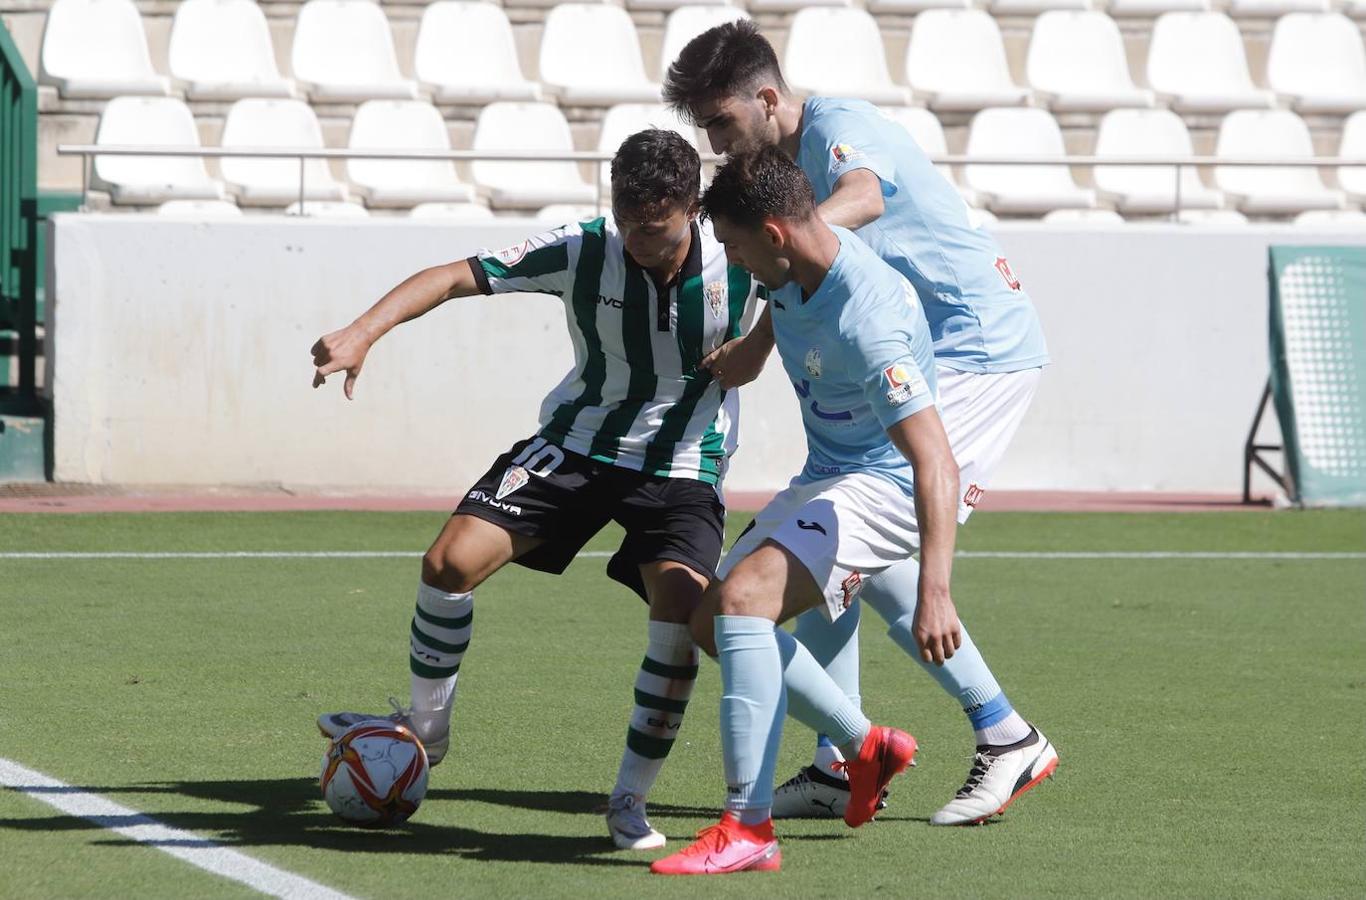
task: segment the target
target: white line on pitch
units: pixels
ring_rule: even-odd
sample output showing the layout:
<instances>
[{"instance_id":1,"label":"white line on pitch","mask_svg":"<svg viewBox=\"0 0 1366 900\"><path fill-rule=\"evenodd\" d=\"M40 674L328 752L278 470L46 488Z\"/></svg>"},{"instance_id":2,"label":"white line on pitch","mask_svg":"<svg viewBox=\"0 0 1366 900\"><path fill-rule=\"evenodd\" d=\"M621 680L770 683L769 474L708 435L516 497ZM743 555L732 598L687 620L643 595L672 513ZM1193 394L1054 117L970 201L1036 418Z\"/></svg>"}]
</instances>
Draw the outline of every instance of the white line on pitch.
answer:
<instances>
[{"instance_id":1,"label":"white line on pitch","mask_svg":"<svg viewBox=\"0 0 1366 900\"><path fill-rule=\"evenodd\" d=\"M294 900L350 900L349 896L303 877L269 865L195 834L168 826L146 815L115 803L102 796L69 785L0 757L0 785L15 789L68 815L84 819L139 843L144 843L201 869L245 885L266 895Z\"/></svg>"},{"instance_id":2,"label":"white line on pitch","mask_svg":"<svg viewBox=\"0 0 1366 900\"><path fill-rule=\"evenodd\" d=\"M1070 560L1354 560L1366 559L1366 552L1206 551L959 551L957 557L967 559ZM421 554L410 551L201 551L167 552L110 551L34 551L30 552L0 552L0 560L220 560L243 559L412 559ZM610 551L583 551L576 555L583 558L607 558L614 554Z\"/></svg>"}]
</instances>

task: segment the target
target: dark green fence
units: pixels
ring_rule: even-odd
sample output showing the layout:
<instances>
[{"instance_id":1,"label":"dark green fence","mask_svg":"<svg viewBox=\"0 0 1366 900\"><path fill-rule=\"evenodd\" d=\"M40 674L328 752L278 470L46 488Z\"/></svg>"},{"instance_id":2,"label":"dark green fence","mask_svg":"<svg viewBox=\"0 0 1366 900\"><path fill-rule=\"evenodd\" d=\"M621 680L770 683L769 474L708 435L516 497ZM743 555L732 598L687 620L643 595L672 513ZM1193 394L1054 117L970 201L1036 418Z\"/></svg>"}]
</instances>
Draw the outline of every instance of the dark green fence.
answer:
<instances>
[{"instance_id":1,"label":"dark green fence","mask_svg":"<svg viewBox=\"0 0 1366 900\"><path fill-rule=\"evenodd\" d=\"M7 30L0 24L0 404L9 411L20 413L37 409L36 384L36 332L38 268L37 114L37 88Z\"/></svg>"}]
</instances>

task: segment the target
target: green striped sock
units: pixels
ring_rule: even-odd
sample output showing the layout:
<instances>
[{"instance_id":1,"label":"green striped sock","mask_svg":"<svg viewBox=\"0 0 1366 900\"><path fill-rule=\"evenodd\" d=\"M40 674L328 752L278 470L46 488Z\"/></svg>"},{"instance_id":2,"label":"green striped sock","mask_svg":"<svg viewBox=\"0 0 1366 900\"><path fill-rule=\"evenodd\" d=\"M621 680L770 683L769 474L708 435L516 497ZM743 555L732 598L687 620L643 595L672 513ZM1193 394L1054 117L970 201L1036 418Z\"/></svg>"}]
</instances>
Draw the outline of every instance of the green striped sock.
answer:
<instances>
[{"instance_id":1,"label":"green striped sock","mask_svg":"<svg viewBox=\"0 0 1366 900\"><path fill-rule=\"evenodd\" d=\"M613 797L629 794L644 798L652 787L674 742L696 679L698 668L698 652L686 624L650 621L647 650L635 683L635 702Z\"/></svg>"},{"instance_id":2,"label":"green striped sock","mask_svg":"<svg viewBox=\"0 0 1366 900\"><path fill-rule=\"evenodd\" d=\"M430 730L432 725L448 723L459 669L468 644L472 627L472 593L456 594L448 593L420 582L414 615L410 627L410 652L411 696L414 709L414 720L423 719L421 724L424 734L444 733L445 728ZM441 723L432 722L433 717L443 719Z\"/></svg>"}]
</instances>

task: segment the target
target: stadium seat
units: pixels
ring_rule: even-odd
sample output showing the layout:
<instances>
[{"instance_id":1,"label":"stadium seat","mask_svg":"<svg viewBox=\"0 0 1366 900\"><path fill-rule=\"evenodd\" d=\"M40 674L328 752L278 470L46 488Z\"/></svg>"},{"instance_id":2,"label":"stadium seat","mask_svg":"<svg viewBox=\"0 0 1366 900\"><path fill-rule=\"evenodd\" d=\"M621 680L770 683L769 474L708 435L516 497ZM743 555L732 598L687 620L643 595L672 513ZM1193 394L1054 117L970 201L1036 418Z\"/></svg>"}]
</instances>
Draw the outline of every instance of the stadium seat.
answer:
<instances>
[{"instance_id":1,"label":"stadium seat","mask_svg":"<svg viewBox=\"0 0 1366 900\"><path fill-rule=\"evenodd\" d=\"M711 6L716 4L719 0L625 0L625 7L631 10L654 11L671 11L682 8Z\"/></svg>"},{"instance_id":2,"label":"stadium seat","mask_svg":"<svg viewBox=\"0 0 1366 900\"><path fill-rule=\"evenodd\" d=\"M1230 0L1228 8L1230 14L1236 17L1257 18L1271 18L1295 12L1328 12L1331 7L1330 0Z\"/></svg>"},{"instance_id":3,"label":"stadium seat","mask_svg":"<svg viewBox=\"0 0 1366 900\"><path fill-rule=\"evenodd\" d=\"M681 135L694 147L698 146L696 129L681 119L664 104L620 104L609 109L604 117L597 146L599 152L614 154L626 138L639 131L652 127L675 131ZM601 181L605 189L610 189L610 165L603 162L599 167Z\"/></svg>"},{"instance_id":4,"label":"stadium seat","mask_svg":"<svg viewBox=\"0 0 1366 900\"><path fill-rule=\"evenodd\" d=\"M1046 224L1081 225L1085 226L1098 225L1125 225L1125 220L1118 212L1108 209L1062 209L1050 212L1044 215L1041 221Z\"/></svg>"},{"instance_id":5,"label":"stadium seat","mask_svg":"<svg viewBox=\"0 0 1366 900\"><path fill-rule=\"evenodd\" d=\"M1349 116L1344 122L1338 154L1342 158L1366 159L1366 110ZM1338 186L1357 201L1366 201L1366 166L1340 166L1337 171Z\"/></svg>"},{"instance_id":6,"label":"stadium seat","mask_svg":"<svg viewBox=\"0 0 1366 900\"><path fill-rule=\"evenodd\" d=\"M312 218L367 218L370 214L365 207L356 203L332 201L308 201L302 205L297 200L285 209L285 214L291 216L302 216Z\"/></svg>"},{"instance_id":7,"label":"stadium seat","mask_svg":"<svg viewBox=\"0 0 1366 900\"><path fill-rule=\"evenodd\" d=\"M973 6L972 0L869 0L867 7L869 11L875 14L914 14L931 9L967 9Z\"/></svg>"},{"instance_id":8,"label":"stadium seat","mask_svg":"<svg viewBox=\"0 0 1366 900\"><path fill-rule=\"evenodd\" d=\"M347 163L347 178L370 206L407 207L423 202L469 202L475 198L472 186L460 181L451 160L404 160L350 159ZM444 119L435 107L425 101L403 100L372 100L359 105L352 124L347 146L352 149L450 150L450 142Z\"/></svg>"},{"instance_id":9,"label":"stadium seat","mask_svg":"<svg viewBox=\"0 0 1366 900\"><path fill-rule=\"evenodd\" d=\"M1066 165L992 165L970 164L964 167L964 178L968 187L980 193L994 212L1021 215L1041 214L1057 209L1094 207L1096 200L1095 192L1077 185ZM1060 157L1066 154L1062 134L1055 118L1045 109L997 108L984 110L975 115L970 126L966 156Z\"/></svg>"},{"instance_id":10,"label":"stadium seat","mask_svg":"<svg viewBox=\"0 0 1366 900\"><path fill-rule=\"evenodd\" d=\"M1366 50L1360 30L1342 14L1291 13L1278 20L1274 29L1267 62L1267 79L1269 87L1278 94L1290 97L1297 111L1315 113L1344 113L1366 108Z\"/></svg>"},{"instance_id":11,"label":"stadium seat","mask_svg":"<svg viewBox=\"0 0 1366 900\"><path fill-rule=\"evenodd\" d=\"M204 219L240 218L243 214L241 209L231 201L223 200L172 200L160 204L157 209L157 215L179 218Z\"/></svg>"},{"instance_id":12,"label":"stadium seat","mask_svg":"<svg viewBox=\"0 0 1366 900\"><path fill-rule=\"evenodd\" d=\"M557 97L562 105L610 106L617 103L659 102L661 85L646 78L638 36L629 14L623 8L604 4L566 3L554 7L546 18L539 59L540 78L548 93Z\"/></svg>"},{"instance_id":13,"label":"stadium seat","mask_svg":"<svg viewBox=\"0 0 1366 900\"><path fill-rule=\"evenodd\" d=\"M1094 155L1098 157L1157 157L1180 158L1193 156L1192 142L1184 121L1170 110L1116 110L1103 117L1099 125ZM1174 166L1097 166L1093 169L1096 189L1125 214L1159 214L1172 212L1176 207L1176 172ZM1181 167L1180 204L1182 208L1218 208L1223 204L1219 193L1203 185L1195 167Z\"/></svg>"},{"instance_id":14,"label":"stadium seat","mask_svg":"<svg viewBox=\"0 0 1366 900\"><path fill-rule=\"evenodd\" d=\"M990 0L989 9L994 16L1016 16L1033 15L1055 10L1092 10L1104 5L1097 0Z\"/></svg>"},{"instance_id":15,"label":"stadium seat","mask_svg":"<svg viewBox=\"0 0 1366 900\"><path fill-rule=\"evenodd\" d=\"M1248 221L1246 216L1235 210L1223 209L1217 210L1184 209L1175 215L1177 222L1184 225L1207 226L1233 226L1246 225Z\"/></svg>"},{"instance_id":16,"label":"stadium seat","mask_svg":"<svg viewBox=\"0 0 1366 900\"><path fill-rule=\"evenodd\" d=\"M852 0L747 0L746 5L751 12L758 13L786 13L795 12L804 8L811 7L854 6Z\"/></svg>"},{"instance_id":17,"label":"stadium seat","mask_svg":"<svg viewBox=\"0 0 1366 900\"><path fill-rule=\"evenodd\" d=\"M173 77L187 84L187 97L197 100L233 100L246 97L291 97L294 90L292 82L280 75L266 18L257 4L251 0L188 0L176 8L169 40L169 69Z\"/></svg>"},{"instance_id":18,"label":"stadium seat","mask_svg":"<svg viewBox=\"0 0 1366 900\"><path fill-rule=\"evenodd\" d=\"M596 196L596 189L583 178L577 163L570 161L550 162L510 160L477 160L471 166L475 182L489 197L493 205L500 208L535 209L554 203L592 203ZM559 109L548 103L495 102L484 107L478 117L472 143L474 150L517 150L555 152L573 152L573 142L568 123Z\"/></svg>"},{"instance_id":19,"label":"stadium seat","mask_svg":"<svg viewBox=\"0 0 1366 900\"><path fill-rule=\"evenodd\" d=\"M1223 13L1203 12L1173 12L1160 15L1154 25L1147 62L1147 77L1149 85L1160 94L1171 96L1173 108L1183 112L1219 112L1242 108L1266 108L1274 105L1274 95L1269 91L1256 88L1251 80L1241 36L1235 23Z\"/></svg>"},{"instance_id":20,"label":"stadium seat","mask_svg":"<svg viewBox=\"0 0 1366 900\"><path fill-rule=\"evenodd\" d=\"M799 92L859 98L875 103L902 104L909 102L910 92L892 82L878 27L871 14L861 9L812 7L799 10L792 19L784 54L783 73L789 84Z\"/></svg>"},{"instance_id":21,"label":"stadium seat","mask_svg":"<svg viewBox=\"0 0 1366 900\"><path fill-rule=\"evenodd\" d=\"M1011 82L1002 36L995 20L981 9L929 10L915 17L905 58L906 79L916 95L936 110L974 110L992 106L1010 106L1027 102L1031 92Z\"/></svg>"},{"instance_id":22,"label":"stadium seat","mask_svg":"<svg viewBox=\"0 0 1366 900\"><path fill-rule=\"evenodd\" d=\"M1210 11L1213 7L1212 0L1111 0L1107 12L1113 17L1154 17L1163 13L1176 11L1197 12Z\"/></svg>"},{"instance_id":23,"label":"stadium seat","mask_svg":"<svg viewBox=\"0 0 1366 900\"><path fill-rule=\"evenodd\" d=\"M123 95L167 95L170 89L170 81L154 72L140 14L131 0L56 0L48 12L41 45L39 63L41 83L55 86L63 96L74 98L108 98Z\"/></svg>"},{"instance_id":24,"label":"stadium seat","mask_svg":"<svg viewBox=\"0 0 1366 900\"><path fill-rule=\"evenodd\" d=\"M540 222L555 225L559 225L594 219L601 215L593 205L567 204L552 204L542 208L534 214L534 218Z\"/></svg>"},{"instance_id":25,"label":"stadium seat","mask_svg":"<svg viewBox=\"0 0 1366 900\"><path fill-rule=\"evenodd\" d=\"M1121 34L1114 20L1101 12L1052 10L1043 13L1036 21L1029 46L1026 65L1027 78L1032 88L1044 98L1052 109L1059 111L1102 111L1124 107L1151 107L1154 101L1153 92L1135 87L1130 75Z\"/></svg>"},{"instance_id":26,"label":"stadium seat","mask_svg":"<svg viewBox=\"0 0 1366 900\"><path fill-rule=\"evenodd\" d=\"M409 212L409 217L417 219L434 219L450 221L479 221L493 219L495 215L488 207L478 203L451 203L432 202L415 205Z\"/></svg>"},{"instance_id":27,"label":"stadium seat","mask_svg":"<svg viewBox=\"0 0 1366 900\"><path fill-rule=\"evenodd\" d=\"M389 98L410 99L417 97L417 85L400 74L388 19L378 4L367 0L308 0L299 10L295 27L291 63L294 76L314 102L359 102L364 100Z\"/></svg>"},{"instance_id":28,"label":"stadium seat","mask_svg":"<svg viewBox=\"0 0 1366 900\"><path fill-rule=\"evenodd\" d=\"M541 98L540 86L524 78L518 57L511 25L502 8L488 1L442 0L425 7L416 41L414 69L416 77L439 103L485 103L500 100L537 100Z\"/></svg>"},{"instance_id":29,"label":"stadium seat","mask_svg":"<svg viewBox=\"0 0 1366 900\"><path fill-rule=\"evenodd\" d=\"M121 204L153 204L175 199L225 199L226 194L222 185L208 176L203 159L195 157L96 156L93 164L94 186L110 193L114 202ZM165 145L197 148L201 146L197 129L189 108L178 98L130 96L114 98L106 105L100 117L95 140L96 145Z\"/></svg>"},{"instance_id":30,"label":"stadium seat","mask_svg":"<svg viewBox=\"0 0 1366 900\"><path fill-rule=\"evenodd\" d=\"M325 146L321 129L312 107L302 100L264 98L239 100L228 111L220 141L223 147L321 148ZM224 179L242 204L282 206L299 199L301 166L298 159L224 157L220 164ZM335 181L324 159L307 159L303 165L305 200L346 200L345 188Z\"/></svg>"},{"instance_id":31,"label":"stadium seat","mask_svg":"<svg viewBox=\"0 0 1366 900\"><path fill-rule=\"evenodd\" d=\"M1291 168L1215 166L1215 183L1232 199L1239 210L1252 215L1286 215L1312 209L1337 209L1344 205L1343 194L1325 187L1316 169L1305 167ZM1267 158L1311 158L1314 154L1310 133L1304 121L1295 113L1285 110L1241 110L1229 114L1220 126L1215 153L1218 157Z\"/></svg>"},{"instance_id":32,"label":"stadium seat","mask_svg":"<svg viewBox=\"0 0 1366 900\"><path fill-rule=\"evenodd\" d=\"M1354 208L1344 210L1313 210L1300 213L1294 218L1293 223L1298 226L1310 226L1319 227L1363 229L1366 225L1366 212Z\"/></svg>"},{"instance_id":33,"label":"stadium seat","mask_svg":"<svg viewBox=\"0 0 1366 900\"><path fill-rule=\"evenodd\" d=\"M750 17L744 10L734 6L705 5L681 7L668 15L661 47L659 76L661 80L666 76L669 65L673 62L686 44L695 37L717 25Z\"/></svg>"}]
</instances>

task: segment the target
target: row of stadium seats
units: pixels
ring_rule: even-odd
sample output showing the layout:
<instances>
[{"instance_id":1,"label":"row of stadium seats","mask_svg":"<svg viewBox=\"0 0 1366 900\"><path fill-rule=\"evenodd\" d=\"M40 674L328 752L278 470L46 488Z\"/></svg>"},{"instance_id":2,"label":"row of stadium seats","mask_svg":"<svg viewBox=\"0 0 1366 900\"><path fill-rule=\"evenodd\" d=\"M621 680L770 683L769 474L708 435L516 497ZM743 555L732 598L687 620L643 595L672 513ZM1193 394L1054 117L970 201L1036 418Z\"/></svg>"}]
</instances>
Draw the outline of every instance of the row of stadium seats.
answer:
<instances>
[{"instance_id":1,"label":"row of stadium seats","mask_svg":"<svg viewBox=\"0 0 1366 900\"><path fill-rule=\"evenodd\" d=\"M647 76L636 28L626 10L609 4L561 3L547 12L539 56L539 83L523 77L511 24L501 7L478 0L441 0L424 8L409 80L401 74L386 13L371 0L308 0L299 10L291 51L292 79L280 75L265 15L253 0L188 0L177 8L169 44L169 77L154 71L138 12L131 0L56 0L49 14L40 55L41 80L69 98L102 98L132 94L167 95L178 82L192 101L305 95L314 103L353 103L369 99L429 97L439 104L480 104L501 100L554 99L567 107L657 101L663 71L688 39L717 23L747 15L736 6L698 5L681 7L668 17L658 71ZM1360 29L1340 12L1290 13L1276 21L1262 89L1253 82L1238 26L1223 12L1168 12L1155 19L1146 64L1146 88L1134 84L1119 27L1106 13L1090 10L1045 11L1034 24L1025 67L1028 87L1013 83L999 26L983 9L930 9L915 17L904 59L905 84L893 81L886 59L877 23L869 12L856 8L807 5L791 19L784 57L785 73L797 91L859 97L889 105L920 104L941 111L970 111L1002 105L1043 104L1059 112L1166 106L1187 114L1287 105L1304 112L1338 114L1366 108L1366 50Z\"/></svg>"},{"instance_id":2,"label":"row of stadium seats","mask_svg":"<svg viewBox=\"0 0 1366 900\"><path fill-rule=\"evenodd\" d=\"M501 210L530 210L552 204L590 204L598 191L573 162L476 160L468 165L474 184L463 181L451 161L398 161L355 159L344 164L347 184L338 183L321 159L306 163L305 197L319 201L344 201L353 193L372 207L405 208L429 202L468 203L481 199ZM1007 215L1035 216L1061 210L1112 207L1128 215L1160 215L1176 208L1174 168L1097 166L1093 188L1079 185L1066 165L962 165L960 181L950 166L941 170L958 185L968 203ZM281 207L299 198L299 162L286 159L223 158L221 182L211 178L202 160L101 156L94 164L95 186L110 193L115 204L147 205L175 199L223 200L231 192L241 204ZM1203 184L1195 168L1184 169L1180 190L1183 209L1235 209L1254 216L1284 216L1310 210L1341 210L1366 201L1366 167L1339 167L1336 189L1326 186L1315 168L1214 167L1212 187ZM311 106L291 97L237 100L227 114L221 142L224 147L322 148L322 133ZM373 100L358 106L347 145L359 149L447 150L451 147L443 118L437 108L421 100ZM574 149L568 123L559 108L547 103L500 101L482 107L471 149L564 152ZM1045 109L1006 107L983 110L972 119L966 147L967 156L1059 157L1065 154L1063 135L1053 115ZM177 98L134 97L111 100L102 116L96 143L200 146L191 110ZM1242 110L1229 113L1219 129L1216 155L1228 158L1308 158L1314 155L1309 129L1298 115L1289 110ZM1191 157L1192 143L1183 120L1170 110L1113 110L1101 119L1093 155L1105 157ZM649 125L677 130L697 146L698 134L658 103L613 106L605 115L597 149L610 154L625 136ZM900 107L886 109L932 157L947 153L945 134L935 114L922 108ZM1366 110L1347 118L1339 151L1342 157L1366 158ZM606 166L600 168L604 194L607 186Z\"/></svg>"}]
</instances>

